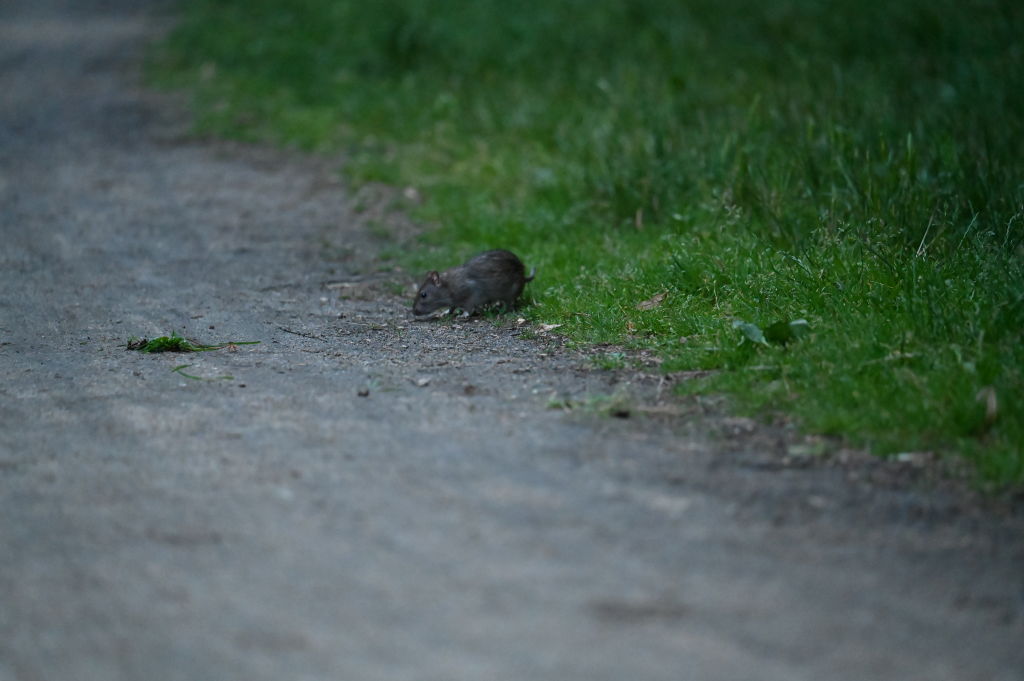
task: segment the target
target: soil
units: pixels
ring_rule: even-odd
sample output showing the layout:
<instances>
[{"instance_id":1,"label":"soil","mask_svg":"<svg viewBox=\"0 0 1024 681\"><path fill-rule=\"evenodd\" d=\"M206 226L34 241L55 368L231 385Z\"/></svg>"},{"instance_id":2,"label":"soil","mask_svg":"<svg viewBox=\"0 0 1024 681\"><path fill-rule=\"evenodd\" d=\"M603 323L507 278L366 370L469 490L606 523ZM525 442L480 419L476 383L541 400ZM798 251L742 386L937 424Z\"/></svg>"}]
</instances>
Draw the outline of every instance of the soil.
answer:
<instances>
[{"instance_id":1,"label":"soil","mask_svg":"<svg viewBox=\"0 0 1024 681\"><path fill-rule=\"evenodd\" d=\"M171 24L173 2L116 0L10 0L0 5L0 590L0 681L415 679L699 679L703 680L1024 679L1024 509L1020 500L984 498L919 454L888 462L800 433L784 419L768 424L732 415L719 396L676 397L672 385L688 378L638 370L604 371L557 336L507 317L412 321L408 291L423 274L400 271L378 256L383 247L409 247L415 226L401 212L417 193L374 186L353 193L338 174L342 159L194 138L183 102L141 87L140 66L147 44ZM143 354L125 349L130 337L158 337L173 332L202 343L261 341L199 354Z\"/></svg>"}]
</instances>

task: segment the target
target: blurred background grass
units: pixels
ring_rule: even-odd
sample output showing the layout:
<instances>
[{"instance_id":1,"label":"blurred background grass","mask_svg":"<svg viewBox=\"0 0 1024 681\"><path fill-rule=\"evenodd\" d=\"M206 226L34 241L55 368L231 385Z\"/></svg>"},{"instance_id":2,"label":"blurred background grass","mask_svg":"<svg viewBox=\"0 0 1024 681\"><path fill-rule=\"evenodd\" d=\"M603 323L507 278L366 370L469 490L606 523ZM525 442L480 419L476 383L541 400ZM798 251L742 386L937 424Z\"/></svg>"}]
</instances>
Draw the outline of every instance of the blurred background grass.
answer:
<instances>
[{"instance_id":1,"label":"blurred background grass","mask_svg":"<svg viewBox=\"0 0 1024 681\"><path fill-rule=\"evenodd\" d=\"M417 217L440 226L424 235L424 247L400 256L410 268L447 267L486 247L510 247L539 270L527 316L555 324L578 341L657 349L667 369L721 369L684 390L729 392L740 410L792 413L810 431L841 436L881 454L922 451L967 456L985 484L1018 486L1024 483L1024 379L1024 4L1000 0L879 1L613 0L388 0L368 4L343 0L186 0L181 25L154 55L151 72L157 82L194 91L200 132L315 149L346 149L352 178L414 186L427 198ZM734 327L735 319L765 327L806 318L811 334L789 343L754 343ZM661 292L668 295L648 310L636 306Z\"/></svg>"}]
</instances>

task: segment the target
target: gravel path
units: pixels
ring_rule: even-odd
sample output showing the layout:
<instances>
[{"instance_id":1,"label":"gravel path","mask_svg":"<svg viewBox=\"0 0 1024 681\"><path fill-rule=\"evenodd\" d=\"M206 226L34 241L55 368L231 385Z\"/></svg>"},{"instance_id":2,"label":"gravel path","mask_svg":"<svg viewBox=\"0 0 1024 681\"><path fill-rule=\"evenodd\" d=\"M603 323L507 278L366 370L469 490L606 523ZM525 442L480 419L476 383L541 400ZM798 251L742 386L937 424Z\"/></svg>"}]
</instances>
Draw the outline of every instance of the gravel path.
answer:
<instances>
[{"instance_id":1,"label":"gravel path","mask_svg":"<svg viewBox=\"0 0 1024 681\"><path fill-rule=\"evenodd\" d=\"M120 0L8 0L0 5L0 591L0 681L397 680L926 680L1024 680L1024 514L1020 506L995 506L910 468L844 452L816 459L790 430L730 417L710 397L680 402L659 375L599 371L551 338L526 339L511 320L413 323L397 290L415 278L379 265L380 230L365 229L366 220L383 216L399 236L407 227L387 196L353 199L335 173L340 160L191 139L180 104L139 87L138 67L148 41L169 23L169 3ZM128 336L160 336L173 330L202 341L259 340L261 344L192 355L144 355L123 349ZM628 404L628 419L604 415L609 395Z\"/></svg>"}]
</instances>

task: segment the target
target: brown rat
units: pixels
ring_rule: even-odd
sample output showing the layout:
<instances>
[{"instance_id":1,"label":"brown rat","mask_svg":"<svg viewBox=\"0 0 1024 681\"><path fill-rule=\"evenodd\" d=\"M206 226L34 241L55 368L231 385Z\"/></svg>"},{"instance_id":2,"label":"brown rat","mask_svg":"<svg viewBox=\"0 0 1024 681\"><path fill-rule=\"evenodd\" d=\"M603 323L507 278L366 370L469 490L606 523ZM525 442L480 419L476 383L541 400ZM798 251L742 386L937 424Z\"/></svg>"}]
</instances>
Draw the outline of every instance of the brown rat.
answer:
<instances>
[{"instance_id":1,"label":"brown rat","mask_svg":"<svg viewBox=\"0 0 1024 681\"><path fill-rule=\"evenodd\" d=\"M429 272L425 280L418 290L413 308L414 314L418 316L427 315L442 308L461 309L464 317L473 314L489 303L500 302L506 310L511 309L527 282L534 279L535 269L526 278L524 265L516 255L508 250L499 249L482 252L463 264L440 273L436 271Z\"/></svg>"}]
</instances>

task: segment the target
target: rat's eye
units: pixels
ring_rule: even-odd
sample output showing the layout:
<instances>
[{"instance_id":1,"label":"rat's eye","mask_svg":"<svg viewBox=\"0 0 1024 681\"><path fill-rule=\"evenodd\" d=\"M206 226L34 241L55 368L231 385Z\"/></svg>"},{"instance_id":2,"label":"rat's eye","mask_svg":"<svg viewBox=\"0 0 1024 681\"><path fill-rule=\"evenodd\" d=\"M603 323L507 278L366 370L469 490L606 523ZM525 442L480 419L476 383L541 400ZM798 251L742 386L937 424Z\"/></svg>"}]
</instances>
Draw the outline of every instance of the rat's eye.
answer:
<instances>
[{"instance_id":1,"label":"rat's eye","mask_svg":"<svg viewBox=\"0 0 1024 681\"><path fill-rule=\"evenodd\" d=\"M420 298L425 298L427 297L427 293L424 291L420 292Z\"/></svg>"}]
</instances>

